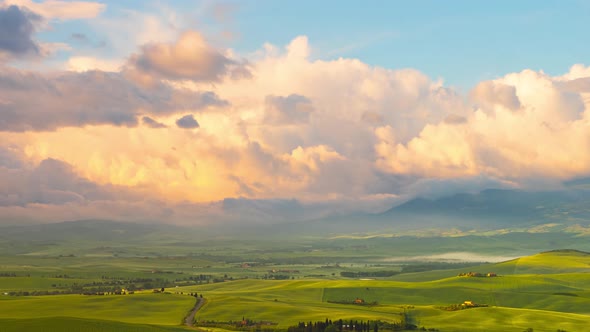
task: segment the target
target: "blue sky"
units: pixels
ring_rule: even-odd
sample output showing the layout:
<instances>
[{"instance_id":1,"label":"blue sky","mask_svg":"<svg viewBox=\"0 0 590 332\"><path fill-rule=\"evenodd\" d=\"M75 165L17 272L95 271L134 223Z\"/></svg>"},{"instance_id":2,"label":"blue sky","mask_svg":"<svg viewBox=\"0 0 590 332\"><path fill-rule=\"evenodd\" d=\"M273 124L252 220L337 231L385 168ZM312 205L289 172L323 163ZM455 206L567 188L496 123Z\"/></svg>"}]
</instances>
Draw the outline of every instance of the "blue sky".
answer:
<instances>
[{"instance_id":1,"label":"blue sky","mask_svg":"<svg viewBox=\"0 0 590 332\"><path fill-rule=\"evenodd\" d=\"M590 50L590 43L584 42L583 34L590 29L590 3L583 1L415 1L225 1L179 1L104 1L108 9L101 15L105 18L125 16L127 10L158 14L162 7L167 7L185 20L185 25L178 25L178 29L196 29L241 53L253 52L266 42L281 46L300 34L308 36L313 51L312 58L328 60L342 57L359 59L368 64L390 68L415 68L434 78L442 78L449 84L467 90L480 80L494 78L527 68L544 71L551 74L563 73L574 63L586 63ZM88 27L84 21L70 21L54 24L55 30L40 34L44 39L63 42L74 31L101 36L100 32ZM214 17L212 7L220 7L224 14L223 20ZM232 34L231 40L218 37L221 30ZM103 53L116 52L107 48Z\"/></svg>"},{"instance_id":2,"label":"blue sky","mask_svg":"<svg viewBox=\"0 0 590 332\"><path fill-rule=\"evenodd\" d=\"M469 86L480 80L493 78L526 68L542 69L552 74L565 72L572 63L586 63L590 53L590 43L584 42L583 33L590 30L590 3L580 1L328 1L252 1L235 13L236 27L242 38L234 45L244 49L253 49L265 41L280 44L298 34L304 34L308 36L313 47L317 49L313 56L320 58L354 57L370 64L390 68L416 68L435 78L442 77L451 84Z\"/></svg>"}]
</instances>

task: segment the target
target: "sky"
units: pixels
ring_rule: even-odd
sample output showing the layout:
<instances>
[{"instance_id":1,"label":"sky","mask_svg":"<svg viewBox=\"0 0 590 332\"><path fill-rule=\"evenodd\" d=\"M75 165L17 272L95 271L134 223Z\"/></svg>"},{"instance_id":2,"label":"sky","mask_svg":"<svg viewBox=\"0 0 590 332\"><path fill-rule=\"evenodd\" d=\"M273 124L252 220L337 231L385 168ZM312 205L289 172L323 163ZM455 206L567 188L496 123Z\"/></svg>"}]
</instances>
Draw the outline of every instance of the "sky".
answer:
<instances>
[{"instance_id":1,"label":"sky","mask_svg":"<svg viewBox=\"0 0 590 332\"><path fill-rule=\"evenodd\" d=\"M495 187L528 190L559 190L567 180L590 177L590 47L583 36L590 28L590 5L587 1L368 1L120 1L0 0L0 222L77 220L91 218L200 224L245 220L274 222L359 212L380 212L415 196L434 197Z\"/></svg>"}]
</instances>

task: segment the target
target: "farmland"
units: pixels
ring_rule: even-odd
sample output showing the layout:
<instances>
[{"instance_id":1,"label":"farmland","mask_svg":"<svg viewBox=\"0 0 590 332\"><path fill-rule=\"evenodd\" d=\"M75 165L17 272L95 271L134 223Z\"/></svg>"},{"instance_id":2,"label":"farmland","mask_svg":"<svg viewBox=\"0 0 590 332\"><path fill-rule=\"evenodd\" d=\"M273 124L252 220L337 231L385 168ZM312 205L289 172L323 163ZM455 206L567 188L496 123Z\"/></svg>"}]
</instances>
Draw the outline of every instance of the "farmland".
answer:
<instances>
[{"instance_id":1,"label":"farmland","mask_svg":"<svg viewBox=\"0 0 590 332\"><path fill-rule=\"evenodd\" d=\"M54 242L30 241L25 245L21 243L17 253L6 253L0 257L0 321L3 331L33 330L42 326L44 331L179 331L195 328L183 326L184 319L199 297L203 297L205 305L195 315L196 328L216 331L255 328L236 324L244 319L252 322L265 322L264 329L284 330L301 322L330 320L400 322L403 315L413 326L442 331L522 331L531 327L536 331L579 331L590 323L590 254L577 250L561 250L521 255L510 260L511 251L501 250L503 237L424 238L316 238L287 241L229 241L225 239L186 242L182 235L168 235L152 242L153 248L137 246L143 239L112 239L107 241L100 239L70 242L66 239ZM443 252L454 247L471 246L475 252L456 255L488 258L499 262L489 263L466 260L434 260L427 257L448 257ZM526 253L535 243L526 243L519 250ZM561 241L557 235L545 234L545 238ZM465 307L465 300L478 305ZM145 236L153 239L154 235L146 231ZM496 249L490 250L491 243L497 243ZM467 272L482 277L467 277Z\"/></svg>"}]
</instances>

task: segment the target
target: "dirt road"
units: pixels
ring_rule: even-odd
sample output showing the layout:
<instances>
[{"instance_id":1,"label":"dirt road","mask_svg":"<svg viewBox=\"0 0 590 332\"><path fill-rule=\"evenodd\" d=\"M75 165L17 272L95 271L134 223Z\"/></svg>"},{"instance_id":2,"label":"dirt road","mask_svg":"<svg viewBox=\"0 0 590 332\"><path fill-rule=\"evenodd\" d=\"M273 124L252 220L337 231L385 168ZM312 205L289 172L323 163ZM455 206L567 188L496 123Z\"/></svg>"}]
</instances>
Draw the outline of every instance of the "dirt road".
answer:
<instances>
[{"instance_id":1,"label":"dirt road","mask_svg":"<svg viewBox=\"0 0 590 332\"><path fill-rule=\"evenodd\" d=\"M195 304L195 305L191 311L185 318L185 325L191 327L194 325L194 318L197 312L205 303L205 299L201 298L198 298Z\"/></svg>"}]
</instances>

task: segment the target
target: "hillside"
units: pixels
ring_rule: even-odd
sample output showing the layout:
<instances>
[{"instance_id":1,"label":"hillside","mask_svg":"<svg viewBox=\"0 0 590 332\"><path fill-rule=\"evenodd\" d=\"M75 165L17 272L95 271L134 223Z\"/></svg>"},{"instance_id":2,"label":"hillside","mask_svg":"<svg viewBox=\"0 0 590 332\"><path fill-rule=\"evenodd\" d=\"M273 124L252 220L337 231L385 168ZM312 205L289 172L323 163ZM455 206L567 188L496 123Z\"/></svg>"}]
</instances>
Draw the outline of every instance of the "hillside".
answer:
<instances>
[{"instance_id":1,"label":"hillside","mask_svg":"<svg viewBox=\"0 0 590 332\"><path fill-rule=\"evenodd\" d=\"M590 280L590 253L577 250L563 249L549 251L522 257L499 263L486 264L470 267L469 271L476 271L484 273L491 272L501 275L520 275L524 274L529 275L535 274L552 275L559 275L571 273L582 274L587 273ZM463 272L468 272L464 269L448 269L450 270L431 271L415 273L402 274L392 277L392 280L401 281L430 281L453 277Z\"/></svg>"},{"instance_id":2,"label":"hillside","mask_svg":"<svg viewBox=\"0 0 590 332\"><path fill-rule=\"evenodd\" d=\"M244 316L257 320L279 322L279 329L301 321L345 318L374 320L379 319L397 320L401 311L406 311L421 326L448 331L521 331L529 327L537 331L555 331L559 329L570 331L580 331L590 324L590 284L588 280L588 266L590 259L587 253L568 250L542 253L502 263L484 265L456 271L433 271L429 273L432 278L437 272L441 278L433 278L429 281L417 281L422 273L409 274L406 281L396 277L391 280L299 280L279 281L245 280L222 284L185 287L184 291L197 291L206 294L209 302L198 315L203 320L228 321ZM459 277L456 273L469 271L507 271L496 277ZM450 311L443 309L453 304L460 304L467 300L488 306L466 310ZM374 305L360 305L344 304L359 298ZM564 273L564 269L578 272Z\"/></svg>"},{"instance_id":3,"label":"hillside","mask_svg":"<svg viewBox=\"0 0 590 332\"><path fill-rule=\"evenodd\" d=\"M473 226L494 224L504 226L508 225L513 226L535 224L552 221L561 222L583 221L585 224L590 217L590 191L584 190L572 190L541 192L529 192L514 190L489 189L475 194L461 193L436 199L416 198L388 210L378 216L384 219L390 218L394 219L414 217L427 219L438 218L452 218L462 225L468 225L470 221Z\"/></svg>"}]
</instances>

